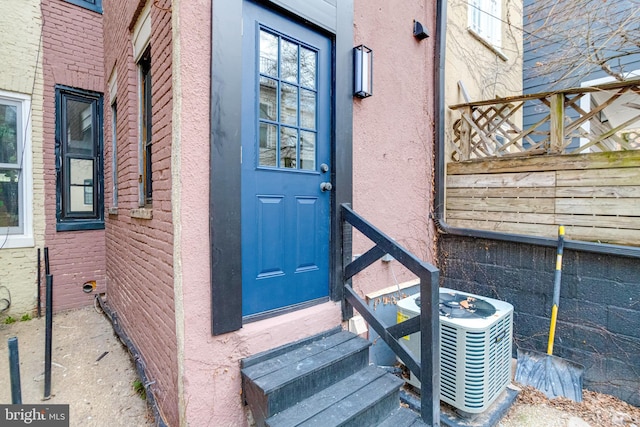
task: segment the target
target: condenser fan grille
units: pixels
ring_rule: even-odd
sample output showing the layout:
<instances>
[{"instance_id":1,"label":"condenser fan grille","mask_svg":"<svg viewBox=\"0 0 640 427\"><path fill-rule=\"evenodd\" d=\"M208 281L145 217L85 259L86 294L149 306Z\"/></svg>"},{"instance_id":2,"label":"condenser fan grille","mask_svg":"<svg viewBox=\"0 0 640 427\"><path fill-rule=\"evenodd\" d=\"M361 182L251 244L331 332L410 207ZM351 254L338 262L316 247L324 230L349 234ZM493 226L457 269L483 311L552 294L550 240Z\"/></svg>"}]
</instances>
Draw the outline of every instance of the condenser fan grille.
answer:
<instances>
[{"instance_id":1,"label":"condenser fan grille","mask_svg":"<svg viewBox=\"0 0 640 427\"><path fill-rule=\"evenodd\" d=\"M450 318L486 318L495 314L496 310L492 304L482 299L458 293L445 293L441 292L439 295L439 307L440 315Z\"/></svg>"}]
</instances>

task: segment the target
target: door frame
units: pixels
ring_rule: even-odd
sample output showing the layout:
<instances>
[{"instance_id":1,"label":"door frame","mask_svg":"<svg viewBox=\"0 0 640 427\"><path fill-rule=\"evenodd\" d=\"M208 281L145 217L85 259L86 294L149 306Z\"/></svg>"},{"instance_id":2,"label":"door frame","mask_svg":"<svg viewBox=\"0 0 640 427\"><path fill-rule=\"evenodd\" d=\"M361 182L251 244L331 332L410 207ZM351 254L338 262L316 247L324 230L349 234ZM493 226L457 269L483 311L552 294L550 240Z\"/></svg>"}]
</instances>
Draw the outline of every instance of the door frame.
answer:
<instances>
[{"instance_id":1,"label":"door frame","mask_svg":"<svg viewBox=\"0 0 640 427\"><path fill-rule=\"evenodd\" d=\"M214 0L212 4L211 101L210 182L209 222L210 226L211 292L211 319L213 336L240 329L243 323L242 306L241 197L241 111L242 71L242 38L241 29L243 0ZM331 156L332 165L331 178L334 188L331 195L329 291L332 301L342 300L342 236L339 205L352 202L353 48L353 0L328 1L324 0L265 0L256 2L327 35L333 42Z\"/></svg>"}]
</instances>

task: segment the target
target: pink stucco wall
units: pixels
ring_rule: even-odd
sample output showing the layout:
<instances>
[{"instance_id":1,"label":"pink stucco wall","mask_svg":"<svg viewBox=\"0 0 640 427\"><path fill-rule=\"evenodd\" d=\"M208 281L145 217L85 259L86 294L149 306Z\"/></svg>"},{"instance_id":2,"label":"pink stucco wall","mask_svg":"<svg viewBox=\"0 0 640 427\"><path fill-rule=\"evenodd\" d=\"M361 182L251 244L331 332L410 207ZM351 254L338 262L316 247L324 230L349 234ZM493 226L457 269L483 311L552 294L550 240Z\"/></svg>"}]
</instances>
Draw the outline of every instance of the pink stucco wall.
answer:
<instances>
[{"instance_id":1,"label":"pink stucco wall","mask_svg":"<svg viewBox=\"0 0 640 427\"><path fill-rule=\"evenodd\" d=\"M354 45L364 44L374 51L374 93L372 97L354 101L353 208L391 237L425 261L435 262L435 231L428 215L433 209L434 120L433 101L433 79L435 16L435 2L429 0L408 2L400 0L355 0ZM379 262L357 276L353 285L362 295L413 278L396 260L389 263ZM414 19L419 21L433 35L421 42L412 36ZM361 254L372 246L369 240L355 234L353 254Z\"/></svg>"},{"instance_id":2,"label":"pink stucco wall","mask_svg":"<svg viewBox=\"0 0 640 427\"><path fill-rule=\"evenodd\" d=\"M241 391L239 363L242 358L331 328L341 322L340 304L331 302L267 320L247 324L239 331L215 337L211 335L209 199L211 0L174 1L160 1L152 10L152 59L155 151L153 220L132 219L130 211L137 204L137 125L136 68L132 61L130 29L144 2L114 0L105 3L105 70L118 69L118 145L119 201L118 214L109 216L107 223L108 299L126 330L141 351L162 412L170 425L239 426L247 424ZM413 19L418 19L432 32L435 6L432 1L410 2L399 0L357 0L355 4L355 44L364 43L375 51L374 97L354 102L354 207L380 228L427 260L433 260L433 230L427 219L432 207L433 122L432 83L433 40L418 42L412 36ZM404 281L402 269L378 264L378 270L358 278L356 285L363 293L389 286L395 280ZM105 158L110 159L110 131L106 131ZM355 252L364 251L369 246L357 239ZM110 198L110 168L106 174L107 202Z\"/></svg>"},{"instance_id":3,"label":"pink stucco wall","mask_svg":"<svg viewBox=\"0 0 640 427\"><path fill-rule=\"evenodd\" d=\"M241 396L240 358L325 330L340 323L340 305L331 302L275 318L246 325L238 332L212 337L210 322L210 259L208 231L208 199L198 195L208 194L208 163L201 160L209 157L209 99L201 94L210 92L209 70L210 64L210 1L199 0L192 2L180 2L179 19L179 94L176 98L180 132L173 141L179 148L176 154L179 164L173 167L179 174L176 204L179 229L176 235L178 276L176 282L178 347L181 395L181 421L200 426L239 426L247 423ZM431 1L413 2L356 0L354 45L364 43L375 50L375 93L372 98L354 102L354 207L386 232L427 260L434 260L433 231L427 219L432 206L433 155L432 66L434 45L431 39L418 43L412 36L413 19L417 19L434 31L435 7ZM380 264L378 271L359 278L358 285L364 291L384 288L393 283L393 272ZM402 269L394 265L397 280L403 280ZM365 250L367 246L358 240L356 250ZM373 281L375 275L385 277L384 281Z\"/></svg>"},{"instance_id":4,"label":"pink stucco wall","mask_svg":"<svg viewBox=\"0 0 640 427\"><path fill-rule=\"evenodd\" d=\"M183 394L183 421L200 426L240 426L247 423L241 393L239 361L245 357L327 329L340 323L340 305L335 303L328 303L275 318L246 325L238 332L215 337L211 336L210 258L208 232L208 216L202 214L209 209L208 198L199 195L209 194L208 179L202 179L209 176L209 98L201 95L210 93L210 74L202 70L210 70L210 1L199 0L194 2L181 2L179 17L180 45L180 101L178 114L180 118L179 152L177 156L180 162L179 199L173 202L179 206L180 235L176 236L180 254L178 262L181 273L177 281L177 298L182 301L184 320L178 314L179 348Z\"/></svg>"},{"instance_id":5,"label":"pink stucco wall","mask_svg":"<svg viewBox=\"0 0 640 427\"><path fill-rule=\"evenodd\" d=\"M45 207L46 222L45 237L45 244L49 249L51 272L54 277L53 308L57 311L92 304L94 295L82 292L82 286L86 281L95 280L97 284L96 292L105 292L105 230L56 232L55 119L55 85L59 84L81 89L104 92L103 51L102 42L103 30L102 15L60 0L42 0L43 32L42 39L44 86L44 158L46 202Z\"/></svg>"}]
</instances>

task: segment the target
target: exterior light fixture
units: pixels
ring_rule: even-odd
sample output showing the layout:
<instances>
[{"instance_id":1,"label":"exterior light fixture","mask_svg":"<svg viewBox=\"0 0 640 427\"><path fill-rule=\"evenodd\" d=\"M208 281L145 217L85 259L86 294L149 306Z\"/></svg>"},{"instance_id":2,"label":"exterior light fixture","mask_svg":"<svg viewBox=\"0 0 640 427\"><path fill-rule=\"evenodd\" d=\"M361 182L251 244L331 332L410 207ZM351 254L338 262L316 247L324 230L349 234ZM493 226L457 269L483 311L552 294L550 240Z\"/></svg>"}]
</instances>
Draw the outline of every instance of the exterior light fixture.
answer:
<instances>
[{"instance_id":1,"label":"exterior light fixture","mask_svg":"<svg viewBox=\"0 0 640 427\"><path fill-rule=\"evenodd\" d=\"M360 45L354 48L354 96L361 98L365 98L371 96L373 93L373 54L371 49L363 45Z\"/></svg>"},{"instance_id":2,"label":"exterior light fixture","mask_svg":"<svg viewBox=\"0 0 640 427\"><path fill-rule=\"evenodd\" d=\"M414 25L413 34L415 38L419 41L429 37L429 33L428 32L419 21L414 20Z\"/></svg>"}]
</instances>

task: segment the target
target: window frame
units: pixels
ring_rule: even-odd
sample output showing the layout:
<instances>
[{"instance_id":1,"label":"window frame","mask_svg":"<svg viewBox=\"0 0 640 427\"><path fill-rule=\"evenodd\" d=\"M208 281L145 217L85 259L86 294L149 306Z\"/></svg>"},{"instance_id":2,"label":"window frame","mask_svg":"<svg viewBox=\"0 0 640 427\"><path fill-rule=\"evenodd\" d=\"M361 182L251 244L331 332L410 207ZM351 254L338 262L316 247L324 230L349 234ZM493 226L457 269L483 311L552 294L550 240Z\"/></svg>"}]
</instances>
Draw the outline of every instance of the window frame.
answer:
<instances>
[{"instance_id":1,"label":"window frame","mask_svg":"<svg viewBox=\"0 0 640 427\"><path fill-rule=\"evenodd\" d=\"M502 0L470 0L468 3L468 24L469 30L484 40L490 45L499 50L502 46Z\"/></svg>"},{"instance_id":2,"label":"window frame","mask_svg":"<svg viewBox=\"0 0 640 427\"><path fill-rule=\"evenodd\" d=\"M56 106L55 155L56 161L56 231L90 230L104 229L104 178L103 155L103 97L102 93L84 90L56 84L55 90ZM66 134L66 100L73 100L90 103L92 110L93 155L90 156L68 153ZM67 166L72 159L89 159L93 160L93 184L90 190L85 188L84 195L92 195L94 202L93 210L89 213L74 212L67 206L70 196L70 178Z\"/></svg>"},{"instance_id":3,"label":"window frame","mask_svg":"<svg viewBox=\"0 0 640 427\"><path fill-rule=\"evenodd\" d=\"M118 154L117 143L117 101L115 98L111 104L112 124L112 192L112 207L117 209L118 205L118 159L117 152Z\"/></svg>"},{"instance_id":4,"label":"window frame","mask_svg":"<svg viewBox=\"0 0 640 427\"><path fill-rule=\"evenodd\" d=\"M152 110L152 85L151 62L151 46L147 45L137 62L139 74L139 153L139 207L152 208L153 198L152 153L152 141L153 137L152 124L153 113Z\"/></svg>"},{"instance_id":5,"label":"window frame","mask_svg":"<svg viewBox=\"0 0 640 427\"><path fill-rule=\"evenodd\" d=\"M18 204L19 227L0 227L0 249L31 247L35 244L33 233L33 185L32 152L31 105L31 96L0 90L0 102L5 101L7 105L15 105L20 113L20 123L16 123L18 151L19 162L15 164L11 163L0 163L0 169L14 169L18 170L19 183Z\"/></svg>"},{"instance_id":6,"label":"window frame","mask_svg":"<svg viewBox=\"0 0 640 427\"><path fill-rule=\"evenodd\" d=\"M101 14L103 13L102 6L102 0L93 0L95 1L87 0L63 0L70 3L75 5Z\"/></svg>"}]
</instances>

